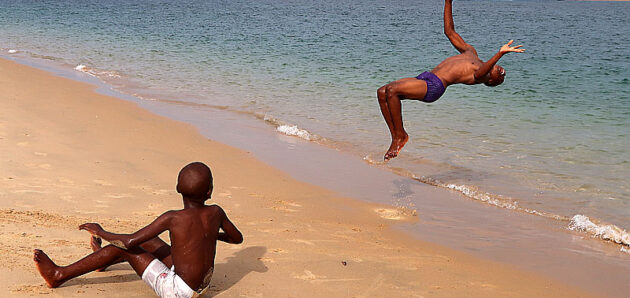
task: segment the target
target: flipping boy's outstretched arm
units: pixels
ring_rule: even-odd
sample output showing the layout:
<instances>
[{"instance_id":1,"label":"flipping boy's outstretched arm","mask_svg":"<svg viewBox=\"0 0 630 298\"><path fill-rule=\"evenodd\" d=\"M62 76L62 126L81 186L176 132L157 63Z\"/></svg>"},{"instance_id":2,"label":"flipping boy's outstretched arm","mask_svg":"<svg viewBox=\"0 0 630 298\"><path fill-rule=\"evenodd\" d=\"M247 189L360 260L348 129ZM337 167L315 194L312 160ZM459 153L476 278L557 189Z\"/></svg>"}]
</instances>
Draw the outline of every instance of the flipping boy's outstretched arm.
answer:
<instances>
[{"instance_id":1,"label":"flipping boy's outstretched arm","mask_svg":"<svg viewBox=\"0 0 630 298\"><path fill-rule=\"evenodd\" d=\"M172 210L161 215L148 225L132 234L117 234L106 231L97 223L86 223L79 226L79 230L85 230L97 237L104 239L114 245L124 249L127 249L135 247L147 241L156 237L168 229L170 220L171 220Z\"/></svg>"},{"instance_id":2,"label":"flipping boy's outstretched arm","mask_svg":"<svg viewBox=\"0 0 630 298\"><path fill-rule=\"evenodd\" d=\"M455 31L452 13L452 0L445 0L444 15L444 32L454 47L461 53L467 52L468 51L472 51L475 55L477 54L475 48L471 45L465 42L461 36Z\"/></svg>"},{"instance_id":3,"label":"flipping boy's outstretched arm","mask_svg":"<svg viewBox=\"0 0 630 298\"><path fill-rule=\"evenodd\" d=\"M524 45L520 45L512 47L513 40L510 40L507 44L503 45L500 49L492 58L482 64L482 65L476 72L475 70L474 76L475 80L481 80L493 67L499 60L502 56L510 52L514 52L521 53L525 51L525 49L520 48Z\"/></svg>"}]
</instances>

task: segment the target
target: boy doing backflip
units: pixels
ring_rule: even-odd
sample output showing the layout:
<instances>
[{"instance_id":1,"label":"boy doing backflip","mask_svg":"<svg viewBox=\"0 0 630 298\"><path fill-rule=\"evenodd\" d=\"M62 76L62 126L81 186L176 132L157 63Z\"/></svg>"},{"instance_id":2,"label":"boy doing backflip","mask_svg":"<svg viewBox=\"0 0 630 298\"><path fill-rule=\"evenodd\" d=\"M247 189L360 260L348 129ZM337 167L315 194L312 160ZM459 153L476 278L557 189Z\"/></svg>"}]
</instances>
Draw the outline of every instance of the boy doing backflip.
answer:
<instances>
[{"instance_id":1,"label":"boy doing backflip","mask_svg":"<svg viewBox=\"0 0 630 298\"><path fill-rule=\"evenodd\" d=\"M159 297L194 297L208 288L213 271L217 240L237 244L242 243L243 239L242 234L228 218L222 208L216 205L205 205L204 201L211 198L213 187L212 175L210 170L204 163L196 162L183 167L178 176L177 191L182 195L184 208L180 210L166 212L145 227L132 234L117 234L106 231L97 223L85 223L78 228L92 234L92 247L95 252L68 266L58 266L42 251L37 248L34 252L35 265L49 287L54 288L72 278L124 261L128 262L138 275L155 290ZM170 231L171 246L162 241L158 236L165 231ZM100 248L101 237L112 244Z\"/></svg>"},{"instance_id":2,"label":"boy doing backflip","mask_svg":"<svg viewBox=\"0 0 630 298\"><path fill-rule=\"evenodd\" d=\"M440 98L448 86L454 84L465 84L470 85L483 83L488 86L497 86L503 82L505 75L505 70L495 63L504 55L510 52L524 52L526 49L520 49L521 45L512 47L512 40L500 48L499 52L486 62L480 60L474 47L464 41L454 28L452 13L452 0L445 0L444 17L444 32L452 44L460 53L444 60L430 72L425 72L414 78L404 78L390 83L379 88L377 94L381 111L390 131L392 142L384 157L385 161L396 157L408 140L408 135L403 126L401 100L406 99L414 99L429 103L433 102Z\"/></svg>"}]
</instances>

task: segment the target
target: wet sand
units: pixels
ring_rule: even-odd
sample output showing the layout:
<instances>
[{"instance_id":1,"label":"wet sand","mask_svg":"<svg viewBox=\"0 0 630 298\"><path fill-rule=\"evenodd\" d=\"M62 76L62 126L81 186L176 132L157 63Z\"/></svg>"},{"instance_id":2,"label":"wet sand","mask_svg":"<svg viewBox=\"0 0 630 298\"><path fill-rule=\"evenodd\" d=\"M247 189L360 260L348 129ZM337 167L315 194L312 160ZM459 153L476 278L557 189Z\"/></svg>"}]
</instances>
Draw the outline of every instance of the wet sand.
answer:
<instances>
[{"instance_id":1,"label":"wet sand","mask_svg":"<svg viewBox=\"0 0 630 298\"><path fill-rule=\"evenodd\" d=\"M94 86L60 77L6 60L0 60L0 200L0 249L2 261L0 297L42 295L61 297L106 295L130 297L147 297L152 293L127 264L115 265L105 272L89 274L68 282L58 289L48 289L35 269L32 259L33 248L43 249L58 265L66 265L90 252L88 234L77 229L79 223L96 221L112 231L130 232L141 227L166 210L180 208L181 202L174 190L175 179L180 167L191 161L204 161L212 167L215 178L215 190L212 202L221 205L244 234L245 242L241 245L219 244L211 293L221 296L314 297L395 296L402 297L425 296L527 296L589 296L588 292L510 265L485 260L435 244L412 238L393 228L394 224L412 224L422 219L410 210L343 197L336 192L303 182L254 158L253 154L207 139L194 126L156 115L128 101L95 93Z\"/></svg>"}]
</instances>

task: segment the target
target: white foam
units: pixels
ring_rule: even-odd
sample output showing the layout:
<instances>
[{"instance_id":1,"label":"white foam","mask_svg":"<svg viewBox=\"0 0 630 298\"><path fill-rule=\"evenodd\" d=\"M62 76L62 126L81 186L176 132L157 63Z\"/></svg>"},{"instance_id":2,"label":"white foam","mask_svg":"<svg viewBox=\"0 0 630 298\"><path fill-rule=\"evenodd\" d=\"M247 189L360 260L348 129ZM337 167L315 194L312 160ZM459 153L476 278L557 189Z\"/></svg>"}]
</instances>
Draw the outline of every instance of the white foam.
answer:
<instances>
[{"instance_id":1,"label":"white foam","mask_svg":"<svg viewBox=\"0 0 630 298\"><path fill-rule=\"evenodd\" d=\"M268 122L276 126L280 125L279 124L279 121L272 116L265 114L263 118L264 121L267 122Z\"/></svg>"},{"instance_id":2,"label":"white foam","mask_svg":"<svg viewBox=\"0 0 630 298\"><path fill-rule=\"evenodd\" d=\"M90 75L96 77L103 78L101 77L119 78L121 77L117 72L113 71L97 71L83 64L78 64L74 69Z\"/></svg>"},{"instance_id":3,"label":"white foam","mask_svg":"<svg viewBox=\"0 0 630 298\"><path fill-rule=\"evenodd\" d=\"M277 131L278 131L287 135L300 137L301 138L310 141L312 137L311 135L308 131L300 129L297 126L293 125L281 125L277 127Z\"/></svg>"},{"instance_id":4,"label":"white foam","mask_svg":"<svg viewBox=\"0 0 630 298\"><path fill-rule=\"evenodd\" d=\"M470 198L484 202L495 206L512 210L518 209L517 203L510 200L511 199L500 198L499 196L493 195L483 192L477 190L473 187L465 185L447 184L443 186L452 190L457 191Z\"/></svg>"},{"instance_id":5,"label":"white foam","mask_svg":"<svg viewBox=\"0 0 630 298\"><path fill-rule=\"evenodd\" d=\"M579 214L572 217L568 227L570 230L579 231L585 232L593 236L597 237L601 239L610 241L627 246L630 246L630 235L627 231L616 226L611 224L597 224L592 222L588 217L584 215Z\"/></svg>"},{"instance_id":6,"label":"white foam","mask_svg":"<svg viewBox=\"0 0 630 298\"><path fill-rule=\"evenodd\" d=\"M80 64L78 65L77 65L74 69L78 71L84 72L88 72L89 68L85 65L84 64Z\"/></svg>"},{"instance_id":7,"label":"white foam","mask_svg":"<svg viewBox=\"0 0 630 298\"><path fill-rule=\"evenodd\" d=\"M11 54L17 53L17 50L11 49L7 51L10 55Z\"/></svg>"}]
</instances>

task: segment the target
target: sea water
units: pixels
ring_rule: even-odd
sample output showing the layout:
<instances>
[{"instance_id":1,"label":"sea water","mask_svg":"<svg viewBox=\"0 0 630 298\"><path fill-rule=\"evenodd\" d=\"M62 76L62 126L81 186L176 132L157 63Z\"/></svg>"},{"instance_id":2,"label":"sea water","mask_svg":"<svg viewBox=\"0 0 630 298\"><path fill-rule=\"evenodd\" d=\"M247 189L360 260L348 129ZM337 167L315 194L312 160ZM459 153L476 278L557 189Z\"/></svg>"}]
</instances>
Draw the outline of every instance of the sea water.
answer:
<instances>
[{"instance_id":1,"label":"sea water","mask_svg":"<svg viewBox=\"0 0 630 298\"><path fill-rule=\"evenodd\" d=\"M289 1L4 1L0 1L0 55L46 60L96 76L120 91L145 99L189 103L240 112L274 125L271 129L354 154L370 163L380 164L391 139L376 100L376 88L394 80L430 70L447 57L457 53L443 33L442 1L359 1L307 0ZM384 165L396 172L429 184L456 190L472 199L502 207L566 221L568 227L628 245L630 221L630 39L630 3L618 2L528 1L454 1L455 28L466 41L475 46L482 60L489 59L510 38L528 50L524 54L509 53L498 62L508 71L505 83L497 87L455 85L448 88L444 96L433 104L405 100L402 114L411 140L396 159Z\"/></svg>"}]
</instances>

